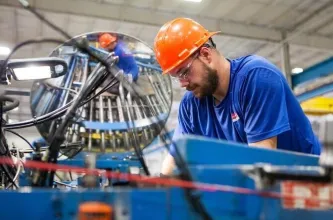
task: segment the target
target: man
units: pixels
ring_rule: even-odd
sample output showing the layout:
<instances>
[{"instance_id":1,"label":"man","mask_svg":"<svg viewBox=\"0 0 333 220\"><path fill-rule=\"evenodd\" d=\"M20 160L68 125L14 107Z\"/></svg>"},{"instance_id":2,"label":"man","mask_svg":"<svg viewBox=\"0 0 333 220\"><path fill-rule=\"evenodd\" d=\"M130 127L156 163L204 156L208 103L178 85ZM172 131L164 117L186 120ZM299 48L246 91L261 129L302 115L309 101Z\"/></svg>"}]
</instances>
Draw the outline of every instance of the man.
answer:
<instances>
[{"instance_id":1,"label":"man","mask_svg":"<svg viewBox=\"0 0 333 220\"><path fill-rule=\"evenodd\" d=\"M138 80L139 74L139 68L132 54L128 49L123 42L119 41L116 35L114 35L107 33L103 33L99 38L99 43L102 48L109 52L114 52L117 57L118 55L119 59L119 60L117 64L118 67L123 70L126 75L128 75L130 80L135 82Z\"/></svg>"},{"instance_id":2,"label":"man","mask_svg":"<svg viewBox=\"0 0 333 220\"><path fill-rule=\"evenodd\" d=\"M164 73L179 80L181 86L188 90L182 99L179 109L179 122L173 138L176 138L183 134L198 135L237 142L247 144L253 147L263 147L271 149L279 149L319 155L321 146L313 131L310 123L280 70L264 58L254 55L246 56L231 60L224 57L216 48L212 38L217 32L210 32L193 20L185 18L177 18L163 25L155 38L154 47L157 59ZM161 172L162 175L170 175L174 168L174 151L172 147L170 153L164 160Z\"/></svg>"}]
</instances>

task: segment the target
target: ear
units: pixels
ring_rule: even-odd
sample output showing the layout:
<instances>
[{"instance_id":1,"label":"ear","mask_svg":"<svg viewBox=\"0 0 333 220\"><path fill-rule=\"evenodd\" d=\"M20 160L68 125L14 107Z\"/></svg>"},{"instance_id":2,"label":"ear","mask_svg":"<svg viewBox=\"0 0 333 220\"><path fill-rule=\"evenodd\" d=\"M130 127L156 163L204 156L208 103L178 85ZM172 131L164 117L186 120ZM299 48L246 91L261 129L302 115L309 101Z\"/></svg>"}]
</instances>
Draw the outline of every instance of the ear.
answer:
<instances>
[{"instance_id":1,"label":"ear","mask_svg":"<svg viewBox=\"0 0 333 220\"><path fill-rule=\"evenodd\" d=\"M200 50L200 54L199 58L202 59L202 60L207 62L210 63L212 62L212 57L213 59L212 54L213 56L212 52L213 52L210 48L204 47L203 46Z\"/></svg>"}]
</instances>

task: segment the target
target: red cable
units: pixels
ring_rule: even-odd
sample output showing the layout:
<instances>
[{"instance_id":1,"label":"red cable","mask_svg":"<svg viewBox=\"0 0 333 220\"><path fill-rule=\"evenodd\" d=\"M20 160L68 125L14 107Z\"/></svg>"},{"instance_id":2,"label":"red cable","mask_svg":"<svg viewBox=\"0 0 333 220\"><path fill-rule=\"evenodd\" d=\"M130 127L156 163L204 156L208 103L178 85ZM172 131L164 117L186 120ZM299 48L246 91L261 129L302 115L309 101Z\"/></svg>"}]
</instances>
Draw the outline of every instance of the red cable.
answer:
<instances>
[{"instance_id":1,"label":"red cable","mask_svg":"<svg viewBox=\"0 0 333 220\"><path fill-rule=\"evenodd\" d=\"M241 194L251 195L255 195L270 198L292 200L301 199L313 202L324 202L329 204L333 204L333 199L328 199L310 198L275 192L262 191L239 187L230 186L226 185L210 184L198 182L193 182L170 178L149 177L145 177L138 175L108 171L96 169L90 169L78 167L56 164L43 162L31 161L24 161L24 167L28 168L44 170L53 171L71 172L88 174L93 175L102 175L108 178L122 179L133 182L142 183L147 183L155 185L162 185L170 187L190 188L204 191L215 192L219 191L222 192L227 192ZM4 157L0 157L0 164L15 165L11 159Z\"/></svg>"}]
</instances>

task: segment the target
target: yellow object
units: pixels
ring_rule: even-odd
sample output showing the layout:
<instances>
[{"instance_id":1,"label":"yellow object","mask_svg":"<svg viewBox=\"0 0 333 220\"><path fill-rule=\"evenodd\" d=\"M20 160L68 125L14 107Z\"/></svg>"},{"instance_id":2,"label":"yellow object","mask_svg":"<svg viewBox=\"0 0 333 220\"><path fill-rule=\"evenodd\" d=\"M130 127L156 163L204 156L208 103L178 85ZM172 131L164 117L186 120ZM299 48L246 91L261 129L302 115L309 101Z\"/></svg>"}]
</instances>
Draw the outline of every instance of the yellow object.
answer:
<instances>
[{"instance_id":1,"label":"yellow object","mask_svg":"<svg viewBox=\"0 0 333 220\"><path fill-rule=\"evenodd\" d=\"M318 97L311 99L301 103L301 106L303 110L306 114L313 115L322 115L329 114L333 113L333 98L323 97Z\"/></svg>"},{"instance_id":2,"label":"yellow object","mask_svg":"<svg viewBox=\"0 0 333 220\"><path fill-rule=\"evenodd\" d=\"M110 134L106 133L104 133L106 141L107 140L111 138L109 137L122 138L123 136L123 134L121 133L115 133L111 136ZM91 135L92 139L100 139L102 138L100 133L92 133ZM89 137L89 133L85 132L86 133L81 133L80 136L83 137L87 138ZM137 132L137 136L139 137L142 136L142 132Z\"/></svg>"}]
</instances>

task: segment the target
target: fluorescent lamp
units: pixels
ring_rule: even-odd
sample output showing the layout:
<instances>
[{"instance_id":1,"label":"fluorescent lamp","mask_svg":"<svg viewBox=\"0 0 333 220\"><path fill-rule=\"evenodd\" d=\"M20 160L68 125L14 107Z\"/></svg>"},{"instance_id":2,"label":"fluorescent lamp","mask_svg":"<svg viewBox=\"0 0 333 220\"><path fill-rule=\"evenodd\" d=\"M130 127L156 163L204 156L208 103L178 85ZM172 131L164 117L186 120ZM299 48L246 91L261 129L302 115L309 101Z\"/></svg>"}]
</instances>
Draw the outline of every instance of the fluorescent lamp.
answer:
<instances>
[{"instance_id":1,"label":"fluorescent lamp","mask_svg":"<svg viewBox=\"0 0 333 220\"><path fill-rule=\"evenodd\" d=\"M303 72L303 69L298 67L294 68L293 67L292 72L293 74L297 74Z\"/></svg>"},{"instance_id":2,"label":"fluorescent lamp","mask_svg":"<svg viewBox=\"0 0 333 220\"><path fill-rule=\"evenodd\" d=\"M14 68L13 71L17 80L27 80L42 79L46 79L51 78L52 75L51 71L50 66L31 66L27 67L19 68Z\"/></svg>"},{"instance_id":3,"label":"fluorescent lamp","mask_svg":"<svg viewBox=\"0 0 333 220\"><path fill-rule=\"evenodd\" d=\"M185 0L183 1L192 2L199 3L203 0Z\"/></svg>"},{"instance_id":4,"label":"fluorescent lamp","mask_svg":"<svg viewBox=\"0 0 333 220\"><path fill-rule=\"evenodd\" d=\"M11 51L10 48L6 47L0 46L0 55L9 55Z\"/></svg>"}]
</instances>

